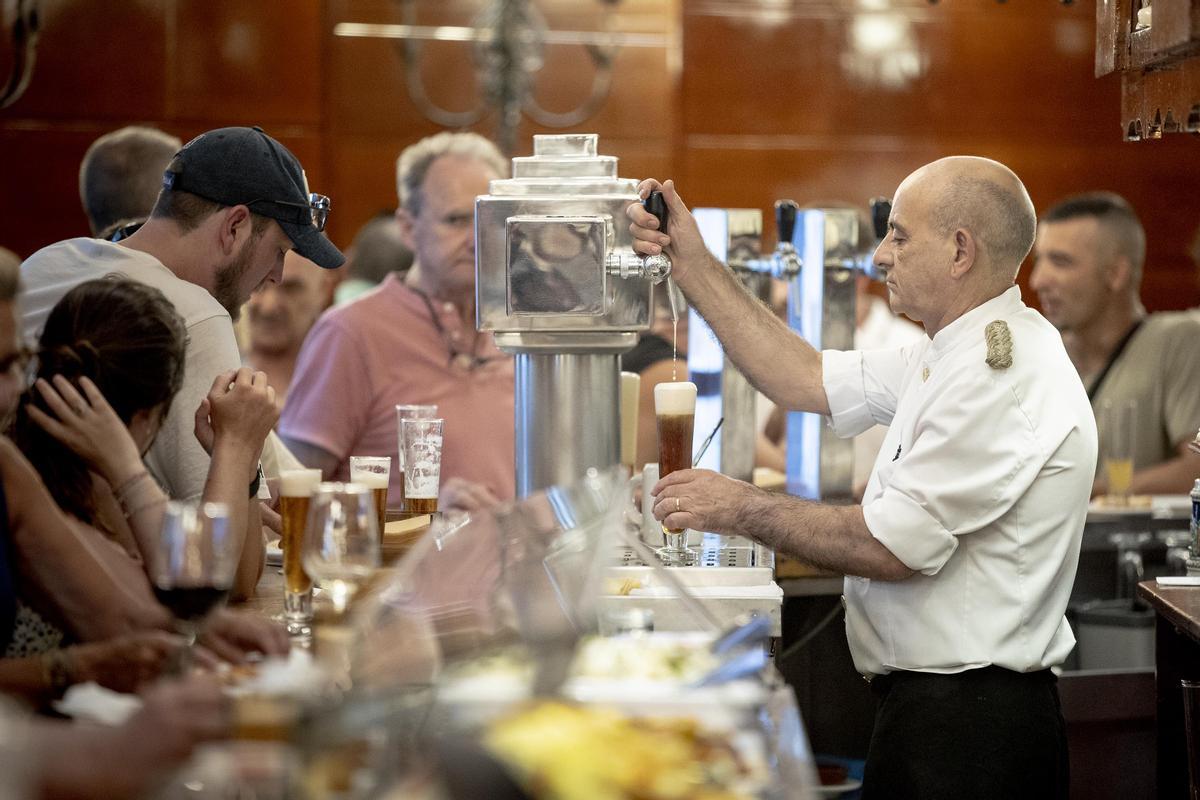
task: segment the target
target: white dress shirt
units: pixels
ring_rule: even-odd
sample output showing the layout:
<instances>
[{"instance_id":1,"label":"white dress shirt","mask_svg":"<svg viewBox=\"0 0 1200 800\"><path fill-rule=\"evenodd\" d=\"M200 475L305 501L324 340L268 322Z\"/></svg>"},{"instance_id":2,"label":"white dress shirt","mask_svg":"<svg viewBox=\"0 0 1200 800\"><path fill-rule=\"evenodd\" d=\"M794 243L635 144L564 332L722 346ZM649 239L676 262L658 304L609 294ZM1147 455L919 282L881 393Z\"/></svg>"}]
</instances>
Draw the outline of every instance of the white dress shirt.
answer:
<instances>
[{"instance_id":1,"label":"white dress shirt","mask_svg":"<svg viewBox=\"0 0 1200 800\"><path fill-rule=\"evenodd\" d=\"M862 501L866 523L873 536L917 574L892 582L846 577L847 638L858 670L867 676L898 670L952 673L993 664L1023 673L1061 664L1075 643L1064 615L1074 579L1097 455L1096 426L1088 399L1056 329L1023 302L1015 286L952 322L931 340L924 338L897 350L823 353L824 385L837 435L852 436L876 423L890 426ZM1013 364L1004 370L986 365L985 325L1004 320L1011 331Z\"/></svg>"}]
</instances>

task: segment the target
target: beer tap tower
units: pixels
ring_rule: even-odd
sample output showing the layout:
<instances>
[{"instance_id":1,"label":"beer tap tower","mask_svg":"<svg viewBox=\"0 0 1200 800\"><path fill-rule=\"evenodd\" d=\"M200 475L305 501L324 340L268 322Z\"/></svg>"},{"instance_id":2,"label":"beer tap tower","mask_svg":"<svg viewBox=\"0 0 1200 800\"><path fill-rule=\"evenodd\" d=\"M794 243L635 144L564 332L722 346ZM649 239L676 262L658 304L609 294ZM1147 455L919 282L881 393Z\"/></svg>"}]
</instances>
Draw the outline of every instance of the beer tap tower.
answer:
<instances>
[{"instance_id":1,"label":"beer tap tower","mask_svg":"<svg viewBox=\"0 0 1200 800\"><path fill-rule=\"evenodd\" d=\"M515 355L516 494L521 498L547 486L573 483L592 467L602 468L619 463L619 355L636 345L638 332L649 328L651 286L669 276L670 262L665 256L641 257L634 252L624 209L638 199L636 180L617 177L617 157L598 155L596 134L535 135L533 156L513 158L513 178L492 181L489 194L476 199L477 327L495 333L498 347ZM647 208L664 220L662 197L658 193L647 201Z\"/></svg>"},{"instance_id":2,"label":"beer tap tower","mask_svg":"<svg viewBox=\"0 0 1200 800\"><path fill-rule=\"evenodd\" d=\"M788 324L817 349L852 349L856 319L855 278L859 272L875 277L870 251L860 248L860 217L856 209L830 208L799 209L794 201L782 200L775 203L778 243L774 253L759 258L762 220L758 209L697 209L694 213L708 248L736 273L750 292L764 302L769 299L770 277L788 282ZM751 479L757 433L755 426L755 389L727 359L703 319L693 313L689 320L689 367L703 399L697 403L697 431L709 430L721 416L725 419L718 452L711 452L701 464L742 480ZM789 493L812 499L849 499L853 490L853 440L837 438L819 415L790 411L787 426L787 485ZM884 235L891 203L877 199L870 202L875 239Z\"/></svg>"},{"instance_id":3,"label":"beer tap tower","mask_svg":"<svg viewBox=\"0 0 1200 800\"><path fill-rule=\"evenodd\" d=\"M757 434L756 413L757 391L734 365L724 358L723 351L704 319L691 310L689 318L688 361L691 378L698 386L696 423L697 437L705 436L723 418L719 439L709 449L699 466L715 469L736 479L748 481L752 479ZM769 302L772 277L790 281L800 272L801 262L792 242L792 231L796 221L797 205L789 200L780 200L775 207L780 242L775 251L765 257L761 257L762 213L757 209L698 208L693 213L705 242L716 258L729 266L752 295L765 303Z\"/></svg>"}]
</instances>

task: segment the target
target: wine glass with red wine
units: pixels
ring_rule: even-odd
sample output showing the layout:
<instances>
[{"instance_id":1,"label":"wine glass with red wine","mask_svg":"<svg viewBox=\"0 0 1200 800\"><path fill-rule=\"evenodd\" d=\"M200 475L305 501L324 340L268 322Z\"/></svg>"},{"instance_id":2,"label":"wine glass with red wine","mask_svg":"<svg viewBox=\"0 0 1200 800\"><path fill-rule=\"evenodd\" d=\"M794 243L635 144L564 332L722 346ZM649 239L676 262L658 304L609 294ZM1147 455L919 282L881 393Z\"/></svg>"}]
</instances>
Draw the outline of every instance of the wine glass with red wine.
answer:
<instances>
[{"instance_id":1,"label":"wine glass with red wine","mask_svg":"<svg viewBox=\"0 0 1200 800\"><path fill-rule=\"evenodd\" d=\"M168 503L152 573L154 595L173 615L175 628L186 640L188 653L207 617L224 602L230 592L237 563L236 541L230 530L228 506L220 503L190 503L173 501Z\"/></svg>"}]
</instances>

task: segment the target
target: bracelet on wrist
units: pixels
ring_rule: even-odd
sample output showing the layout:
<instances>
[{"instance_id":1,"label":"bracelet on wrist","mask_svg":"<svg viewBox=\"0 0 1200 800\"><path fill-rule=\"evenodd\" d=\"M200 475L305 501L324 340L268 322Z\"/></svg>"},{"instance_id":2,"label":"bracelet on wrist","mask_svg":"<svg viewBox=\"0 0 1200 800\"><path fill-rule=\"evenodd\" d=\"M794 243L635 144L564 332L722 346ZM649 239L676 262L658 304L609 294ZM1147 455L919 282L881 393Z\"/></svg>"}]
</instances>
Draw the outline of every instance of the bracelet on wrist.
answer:
<instances>
[{"instance_id":1,"label":"bracelet on wrist","mask_svg":"<svg viewBox=\"0 0 1200 800\"><path fill-rule=\"evenodd\" d=\"M73 685L76 680L74 659L68 650L62 649L55 649L42 654L41 661L43 679L48 690L56 697L61 696L69 686Z\"/></svg>"},{"instance_id":2,"label":"bracelet on wrist","mask_svg":"<svg viewBox=\"0 0 1200 800\"><path fill-rule=\"evenodd\" d=\"M113 493L119 498L137 484L145 478L149 478L148 470L142 469L127 479L118 486L113 488Z\"/></svg>"},{"instance_id":3,"label":"bracelet on wrist","mask_svg":"<svg viewBox=\"0 0 1200 800\"><path fill-rule=\"evenodd\" d=\"M140 512L153 506L163 504L167 501L166 497L147 471L143 471L125 481L113 494L127 521Z\"/></svg>"},{"instance_id":4,"label":"bracelet on wrist","mask_svg":"<svg viewBox=\"0 0 1200 800\"><path fill-rule=\"evenodd\" d=\"M255 499L259 492L263 476L261 465L259 465L254 478L249 487L249 499Z\"/></svg>"}]
</instances>

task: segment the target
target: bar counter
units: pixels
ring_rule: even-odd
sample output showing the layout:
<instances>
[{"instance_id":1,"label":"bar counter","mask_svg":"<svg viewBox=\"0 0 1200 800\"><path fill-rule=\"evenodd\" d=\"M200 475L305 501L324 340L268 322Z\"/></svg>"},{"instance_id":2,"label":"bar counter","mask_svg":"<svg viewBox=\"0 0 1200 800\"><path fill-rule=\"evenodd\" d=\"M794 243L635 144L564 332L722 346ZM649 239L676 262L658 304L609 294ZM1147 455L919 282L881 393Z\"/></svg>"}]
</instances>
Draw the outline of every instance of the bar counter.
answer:
<instances>
[{"instance_id":1,"label":"bar counter","mask_svg":"<svg viewBox=\"0 0 1200 800\"><path fill-rule=\"evenodd\" d=\"M1200 680L1200 587L1176 586L1161 586L1155 581L1146 581L1138 585L1138 596L1156 610L1156 685L1157 785L1159 798L1185 798L1189 796L1189 781L1181 680Z\"/></svg>"}]
</instances>

